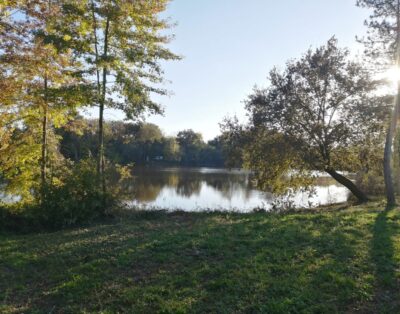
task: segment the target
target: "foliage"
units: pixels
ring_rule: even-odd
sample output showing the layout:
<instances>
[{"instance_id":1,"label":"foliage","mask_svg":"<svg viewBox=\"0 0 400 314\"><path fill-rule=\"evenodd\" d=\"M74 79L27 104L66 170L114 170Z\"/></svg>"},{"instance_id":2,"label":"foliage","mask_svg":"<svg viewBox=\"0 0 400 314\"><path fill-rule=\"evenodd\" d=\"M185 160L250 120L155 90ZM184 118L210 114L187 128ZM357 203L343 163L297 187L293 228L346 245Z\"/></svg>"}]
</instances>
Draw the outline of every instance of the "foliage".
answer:
<instances>
[{"instance_id":1,"label":"foliage","mask_svg":"<svg viewBox=\"0 0 400 314\"><path fill-rule=\"evenodd\" d=\"M246 102L249 119L248 127L240 127L236 121L228 121L223 126L229 137L240 144L240 150L246 166L256 172L258 184L263 188L271 187L274 192L302 186L308 181L311 171L326 171L360 198L364 198L361 191L348 180L338 174L336 170L352 172L367 170L360 161L361 152L367 153L366 149L373 141L377 150L383 147L382 133L387 114L387 98L374 96L374 92L379 85L360 64L349 60L347 51L338 48L336 39L331 38L326 45L314 50L309 50L300 60L288 62L285 70L281 72L274 68L269 75L269 87L265 89L256 89ZM286 182L281 180L289 178Z\"/></svg>"},{"instance_id":2,"label":"foliage","mask_svg":"<svg viewBox=\"0 0 400 314\"><path fill-rule=\"evenodd\" d=\"M160 163L172 165L199 166L205 166L220 167L224 166L225 156L222 149L224 142L222 138L218 137L206 143L205 143L200 135L191 130L186 130L178 133L178 137L168 137L164 135L158 126L150 123L131 123L119 121L109 121L104 124L105 134L106 156L108 161L112 163L129 164L143 164ZM78 117L58 132L61 137L61 152L65 157L75 161L92 156L97 155L97 138L95 121L91 120L86 120Z\"/></svg>"},{"instance_id":3,"label":"foliage","mask_svg":"<svg viewBox=\"0 0 400 314\"><path fill-rule=\"evenodd\" d=\"M358 155L357 158L359 165L359 170L356 177L357 185L364 191L370 195L384 195L385 189L384 179L382 173L383 158L382 149L382 144L384 140L385 133L382 131L380 134L368 136L372 134L366 134L365 142L357 151ZM387 103L390 103L389 98Z\"/></svg>"},{"instance_id":4,"label":"foliage","mask_svg":"<svg viewBox=\"0 0 400 314\"><path fill-rule=\"evenodd\" d=\"M180 58L164 47L169 43L171 36L166 35L164 31L170 27L167 20L161 18L160 14L165 10L169 0L153 1L142 1L135 3L126 0L108 1L87 0L69 3L65 3L63 7L63 13L67 20L74 19L75 24L80 26L74 34L67 34L72 38L74 37L82 41L81 46L87 49L77 51L86 60L89 73L95 74L98 70L101 75L96 84L101 84L98 99L101 104L105 96L104 105L123 110L129 119L135 119L146 110L155 113L160 112L160 106L150 99L150 93L156 93L165 94L165 90L155 87L154 84L163 82L161 60L175 60ZM107 83L105 87L102 83Z\"/></svg>"},{"instance_id":5,"label":"foliage","mask_svg":"<svg viewBox=\"0 0 400 314\"><path fill-rule=\"evenodd\" d=\"M2 180L6 185L5 190L10 193L22 196L25 201L32 201L33 197L31 193L32 188L38 188L39 184L40 170L39 166L40 162L41 150L40 144L38 141L38 137L37 130L28 127L21 130L12 126L12 128L10 139L10 143L3 146L2 153L0 159L0 176Z\"/></svg>"},{"instance_id":6,"label":"foliage","mask_svg":"<svg viewBox=\"0 0 400 314\"><path fill-rule=\"evenodd\" d=\"M253 142L250 147L243 152L244 167L251 169L256 165L256 184L261 190L268 191L273 187L274 194L284 194L292 190L307 189L313 182L313 178L308 167L305 166L301 157L293 147L293 140L278 133L267 132L264 130L254 130L251 135Z\"/></svg>"},{"instance_id":7,"label":"foliage","mask_svg":"<svg viewBox=\"0 0 400 314\"><path fill-rule=\"evenodd\" d=\"M396 0L357 0L357 5L361 7L372 9L369 19L365 23L368 28L367 36L358 40L366 46L366 55L371 58L374 64L380 66L375 69L377 70L385 70L387 67L398 63L397 59L399 42L398 41L400 34L398 30L398 17L400 13L400 1Z\"/></svg>"},{"instance_id":8,"label":"foliage","mask_svg":"<svg viewBox=\"0 0 400 314\"><path fill-rule=\"evenodd\" d=\"M181 156L181 150L179 144L176 139L177 138L171 137L166 137L165 139L164 137L164 142L162 154L164 160L171 162L177 162L180 160Z\"/></svg>"},{"instance_id":9,"label":"foliage","mask_svg":"<svg viewBox=\"0 0 400 314\"><path fill-rule=\"evenodd\" d=\"M197 133L192 130L185 130L181 131L177 134L177 141L180 146L182 155L182 163L188 165L194 164L199 158L200 152L203 147L204 143L201 133Z\"/></svg>"},{"instance_id":10,"label":"foliage","mask_svg":"<svg viewBox=\"0 0 400 314\"><path fill-rule=\"evenodd\" d=\"M163 73L160 61L165 60L176 60L180 58L168 50L165 45L170 41L170 37L162 33L171 26L159 15L165 10L169 0L149 1L141 1L135 2L123 0L112 1L86 0L84 1L65 2L63 6L63 13L69 23L58 26L64 31L68 31L71 21L73 26L69 38L75 37L79 45L75 45L75 51L78 56L85 61L85 70L91 79L95 74L95 102L91 104L99 107L98 130L99 128L98 155L98 164L97 168L101 176L102 190L106 190L104 177L105 173L104 118L104 109L110 107L122 110L128 119L136 119L145 112L156 113L162 113L161 106L151 99L152 94L166 95L166 91L158 86L163 82Z\"/></svg>"},{"instance_id":11,"label":"foliage","mask_svg":"<svg viewBox=\"0 0 400 314\"><path fill-rule=\"evenodd\" d=\"M249 133L246 129L246 127L239 123L239 121L236 116L232 118L226 118L220 123L221 133L222 133L221 137L223 145L222 146L222 150L225 157L226 155L225 165L230 168L240 168L243 164L243 157L244 149L246 145L250 140Z\"/></svg>"},{"instance_id":12,"label":"foliage","mask_svg":"<svg viewBox=\"0 0 400 314\"><path fill-rule=\"evenodd\" d=\"M85 102L85 87L81 78L77 73L77 68L81 65L73 57L71 49L66 45L62 35L54 30L53 25L60 17L60 2L34 0L36 1L13 1L6 3L2 9L4 17L0 34L0 71L4 80L1 84L6 92L1 99L0 120L0 132L7 141L2 148L5 157L0 160L0 171L2 176L7 182L10 189L24 197L29 198L29 191L39 184L39 164L41 175L41 185L44 185L48 175L47 170L55 163L60 156L57 152L57 139L54 134L54 129L65 124L76 108Z\"/></svg>"},{"instance_id":13,"label":"foliage","mask_svg":"<svg viewBox=\"0 0 400 314\"><path fill-rule=\"evenodd\" d=\"M100 140L84 148L84 154L78 148L74 151L76 159L91 158L95 154L103 157L103 113L105 106L123 110L129 119L135 119L147 110L153 113L161 113L161 107L150 99L153 93L166 94L165 90L156 86L163 82L161 61L180 59L164 47L172 38L162 32L171 25L159 16L165 9L168 1L143 1L136 3L129 1L55 1L34 0L30 1L2 1L0 9L0 87L3 92L0 98L0 177L8 192L21 196L26 205L42 204L42 210L48 211L39 221L48 214L55 219L55 224L82 219L74 210L75 200L67 200L79 191L73 191L74 181L77 186L88 184L87 178L79 178L79 173L64 167L65 162L59 148L59 128L70 127L85 135L89 128L92 136L98 132L94 125L80 131L79 121L69 123L79 107L98 104L100 108ZM102 177L97 183L105 184L105 161L102 157L98 170ZM88 200L96 195L94 175L88 195ZM160 131L158 137L151 140L145 139L143 146L148 147L162 136ZM94 209L93 215L98 211L95 204L87 204L83 201L83 205ZM71 132L65 134L75 141L80 136ZM60 198L62 210L56 211L56 198ZM147 159L149 154L145 149L143 158ZM72 218L65 218L64 212L71 214ZM148 124L138 130L144 133ZM81 167L80 162L71 168ZM142 137L151 136L146 133Z\"/></svg>"},{"instance_id":14,"label":"foliage","mask_svg":"<svg viewBox=\"0 0 400 314\"><path fill-rule=\"evenodd\" d=\"M64 172L56 177L60 178L55 182L46 186L43 200L37 205L32 214L34 218L41 225L46 228L53 228L55 229L87 222L95 218L103 216L112 204L112 199L111 195L107 195L106 207L102 202L103 198L102 192L98 185L99 177L96 172L95 164L91 161L82 161L74 165L69 165L58 170Z\"/></svg>"},{"instance_id":15,"label":"foliage","mask_svg":"<svg viewBox=\"0 0 400 314\"><path fill-rule=\"evenodd\" d=\"M42 198L34 198L29 203L25 200L4 204L0 202L0 217L5 219L0 224L0 229L22 232L50 230L55 230L80 224L86 224L96 219L103 218L113 215L113 211L120 205L120 201L129 193L123 189L126 181L131 178L132 169L130 165L122 166L117 164L107 166L106 181L109 186L105 199L102 189L98 183L100 178L96 168L96 162L92 159L85 159L77 162L65 161L52 170L51 178L44 188L38 187L32 191L33 196L43 194Z\"/></svg>"},{"instance_id":16,"label":"foliage","mask_svg":"<svg viewBox=\"0 0 400 314\"><path fill-rule=\"evenodd\" d=\"M398 73L400 65L400 0L357 0L357 5L363 7L369 8L373 11L366 23L368 30L368 37L361 40L364 44L366 48L366 55L372 58L372 63L376 71L383 71L392 65ZM397 79L397 92L394 101L390 122L388 126L384 151L383 168L386 194L388 206L393 206L396 202L395 191L393 181L392 167L393 159L393 147L398 127L398 118L400 114L400 81Z\"/></svg>"}]
</instances>

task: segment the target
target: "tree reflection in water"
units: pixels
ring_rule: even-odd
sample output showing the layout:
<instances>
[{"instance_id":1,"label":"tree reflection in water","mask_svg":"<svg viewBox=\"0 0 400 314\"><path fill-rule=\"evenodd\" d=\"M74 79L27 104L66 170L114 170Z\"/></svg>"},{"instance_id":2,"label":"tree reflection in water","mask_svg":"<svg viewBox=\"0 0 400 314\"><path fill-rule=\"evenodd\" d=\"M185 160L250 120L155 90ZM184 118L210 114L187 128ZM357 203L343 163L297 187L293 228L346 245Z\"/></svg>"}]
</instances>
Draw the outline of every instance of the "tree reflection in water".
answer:
<instances>
[{"instance_id":1,"label":"tree reflection in water","mask_svg":"<svg viewBox=\"0 0 400 314\"><path fill-rule=\"evenodd\" d=\"M124 182L122 188L126 201L133 201L134 205L147 206L152 208L198 210L203 209L234 209L246 211L258 207L264 207L273 202L273 197L271 194L258 191L252 187L250 173L243 171L231 171L224 169L196 168L162 168L138 167L134 169L133 177ZM328 196L323 196L326 200L321 200L321 203L335 201L343 201L347 195L345 189L337 186L335 187L331 181L326 179L320 179L317 184L326 187L322 194ZM297 198L299 203L304 201L304 197ZM329 189L333 187L334 191L333 196Z\"/></svg>"},{"instance_id":2,"label":"tree reflection in water","mask_svg":"<svg viewBox=\"0 0 400 314\"><path fill-rule=\"evenodd\" d=\"M194 195L200 196L202 187L206 185L221 193L221 196L229 200L236 191L246 191L246 199L250 196L251 189L250 185L249 174L243 171L231 171L223 169L193 168L157 168L139 167L134 169L133 178L124 182L124 189L139 202L148 202L156 200L162 189L166 187L175 189L176 194L188 198Z\"/></svg>"}]
</instances>

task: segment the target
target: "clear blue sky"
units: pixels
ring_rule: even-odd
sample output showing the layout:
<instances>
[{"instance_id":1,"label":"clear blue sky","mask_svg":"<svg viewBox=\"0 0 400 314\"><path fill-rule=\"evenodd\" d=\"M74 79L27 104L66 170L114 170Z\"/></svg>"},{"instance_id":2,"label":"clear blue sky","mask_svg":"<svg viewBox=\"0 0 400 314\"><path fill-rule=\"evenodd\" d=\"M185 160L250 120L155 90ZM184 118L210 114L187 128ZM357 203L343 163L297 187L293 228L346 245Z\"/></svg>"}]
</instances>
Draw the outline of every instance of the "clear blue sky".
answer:
<instances>
[{"instance_id":1,"label":"clear blue sky","mask_svg":"<svg viewBox=\"0 0 400 314\"><path fill-rule=\"evenodd\" d=\"M185 57L182 61L170 63L164 67L166 78L172 81L166 87L174 93L171 97L157 98L165 108L165 117L151 117L146 120L158 124L167 135L174 135L180 130L190 128L202 133L206 140L211 139L219 133L218 123L226 116L236 114L244 120L243 101L255 85L265 86L267 73L275 65L282 68L288 59L298 57L311 46L315 47L321 45L334 35L338 38L340 45L349 47L355 51L361 48L355 43L355 36L366 32L363 23L369 12L355 6L355 0L173 0L166 14L179 24L171 31L177 36L169 47L175 52ZM122 118L121 114L109 110L108 119Z\"/></svg>"}]
</instances>

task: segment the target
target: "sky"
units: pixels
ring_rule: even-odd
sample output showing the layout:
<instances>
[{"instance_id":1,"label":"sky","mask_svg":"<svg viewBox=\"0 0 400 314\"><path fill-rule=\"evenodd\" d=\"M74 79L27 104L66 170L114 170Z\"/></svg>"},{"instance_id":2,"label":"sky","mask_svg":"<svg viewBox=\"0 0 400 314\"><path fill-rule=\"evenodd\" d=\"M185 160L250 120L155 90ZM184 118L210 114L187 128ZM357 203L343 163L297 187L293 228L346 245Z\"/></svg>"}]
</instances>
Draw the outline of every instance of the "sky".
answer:
<instances>
[{"instance_id":1,"label":"sky","mask_svg":"<svg viewBox=\"0 0 400 314\"><path fill-rule=\"evenodd\" d=\"M267 85L266 75L275 66L283 69L287 60L300 57L308 48L321 46L331 37L335 35L341 47L347 47L356 52L363 50L355 41L356 35L362 36L365 32L364 21L370 12L355 6L355 0L188 0L172 0L165 14L178 24L170 31L176 35L169 47L173 52L183 56L182 60L164 64L165 78L171 82L163 86L172 92L171 96L153 98L161 103L165 111L164 116L150 116L145 120L159 125L166 135L176 135L179 130L190 129L202 133L205 140L210 140L219 134L219 123L227 116L237 115L241 121L245 121L244 101L256 85L260 87ZM106 119L123 119L123 114L109 109L106 113Z\"/></svg>"}]
</instances>

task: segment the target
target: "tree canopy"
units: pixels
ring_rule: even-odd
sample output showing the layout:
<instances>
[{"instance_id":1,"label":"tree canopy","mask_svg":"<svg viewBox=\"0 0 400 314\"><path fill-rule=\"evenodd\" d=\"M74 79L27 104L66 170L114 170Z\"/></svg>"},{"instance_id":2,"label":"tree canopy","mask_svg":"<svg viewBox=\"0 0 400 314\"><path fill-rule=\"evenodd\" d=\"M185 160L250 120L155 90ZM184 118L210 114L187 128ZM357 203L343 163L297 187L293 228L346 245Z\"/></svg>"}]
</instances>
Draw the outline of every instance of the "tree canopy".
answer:
<instances>
[{"instance_id":1,"label":"tree canopy","mask_svg":"<svg viewBox=\"0 0 400 314\"><path fill-rule=\"evenodd\" d=\"M307 51L303 57L296 61L289 61L284 71L273 69L269 74L269 86L265 88L256 88L246 101L249 123L245 129L246 138L242 154L247 166L256 171L260 186L275 189L304 186L306 178L310 176L311 171L325 171L339 182L349 188L360 201L366 200L366 195L339 171L356 172L361 170L360 153L372 144L382 146L381 133L387 113L386 97L377 97L374 93L379 83L359 64L349 59L347 50L338 48L336 39L332 38L322 47ZM224 125L234 133L242 129L233 123Z\"/></svg>"},{"instance_id":2,"label":"tree canopy","mask_svg":"<svg viewBox=\"0 0 400 314\"><path fill-rule=\"evenodd\" d=\"M223 152L223 148L226 144L219 136L210 141L205 142L200 134L190 130L185 130L178 133L177 136L166 136L157 125L151 123L139 122L135 123L118 121L107 121L104 126L105 128L105 143L107 160L112 163L143 165L155 164L164 165L196 166L223 167L227 156ZM96 120L89 120L78 117L65 126L57 131L61 138L60 149L62 153L65 157L74 161L78 161L97 154L96 124Z\"/></svg>"}]
</instances>

